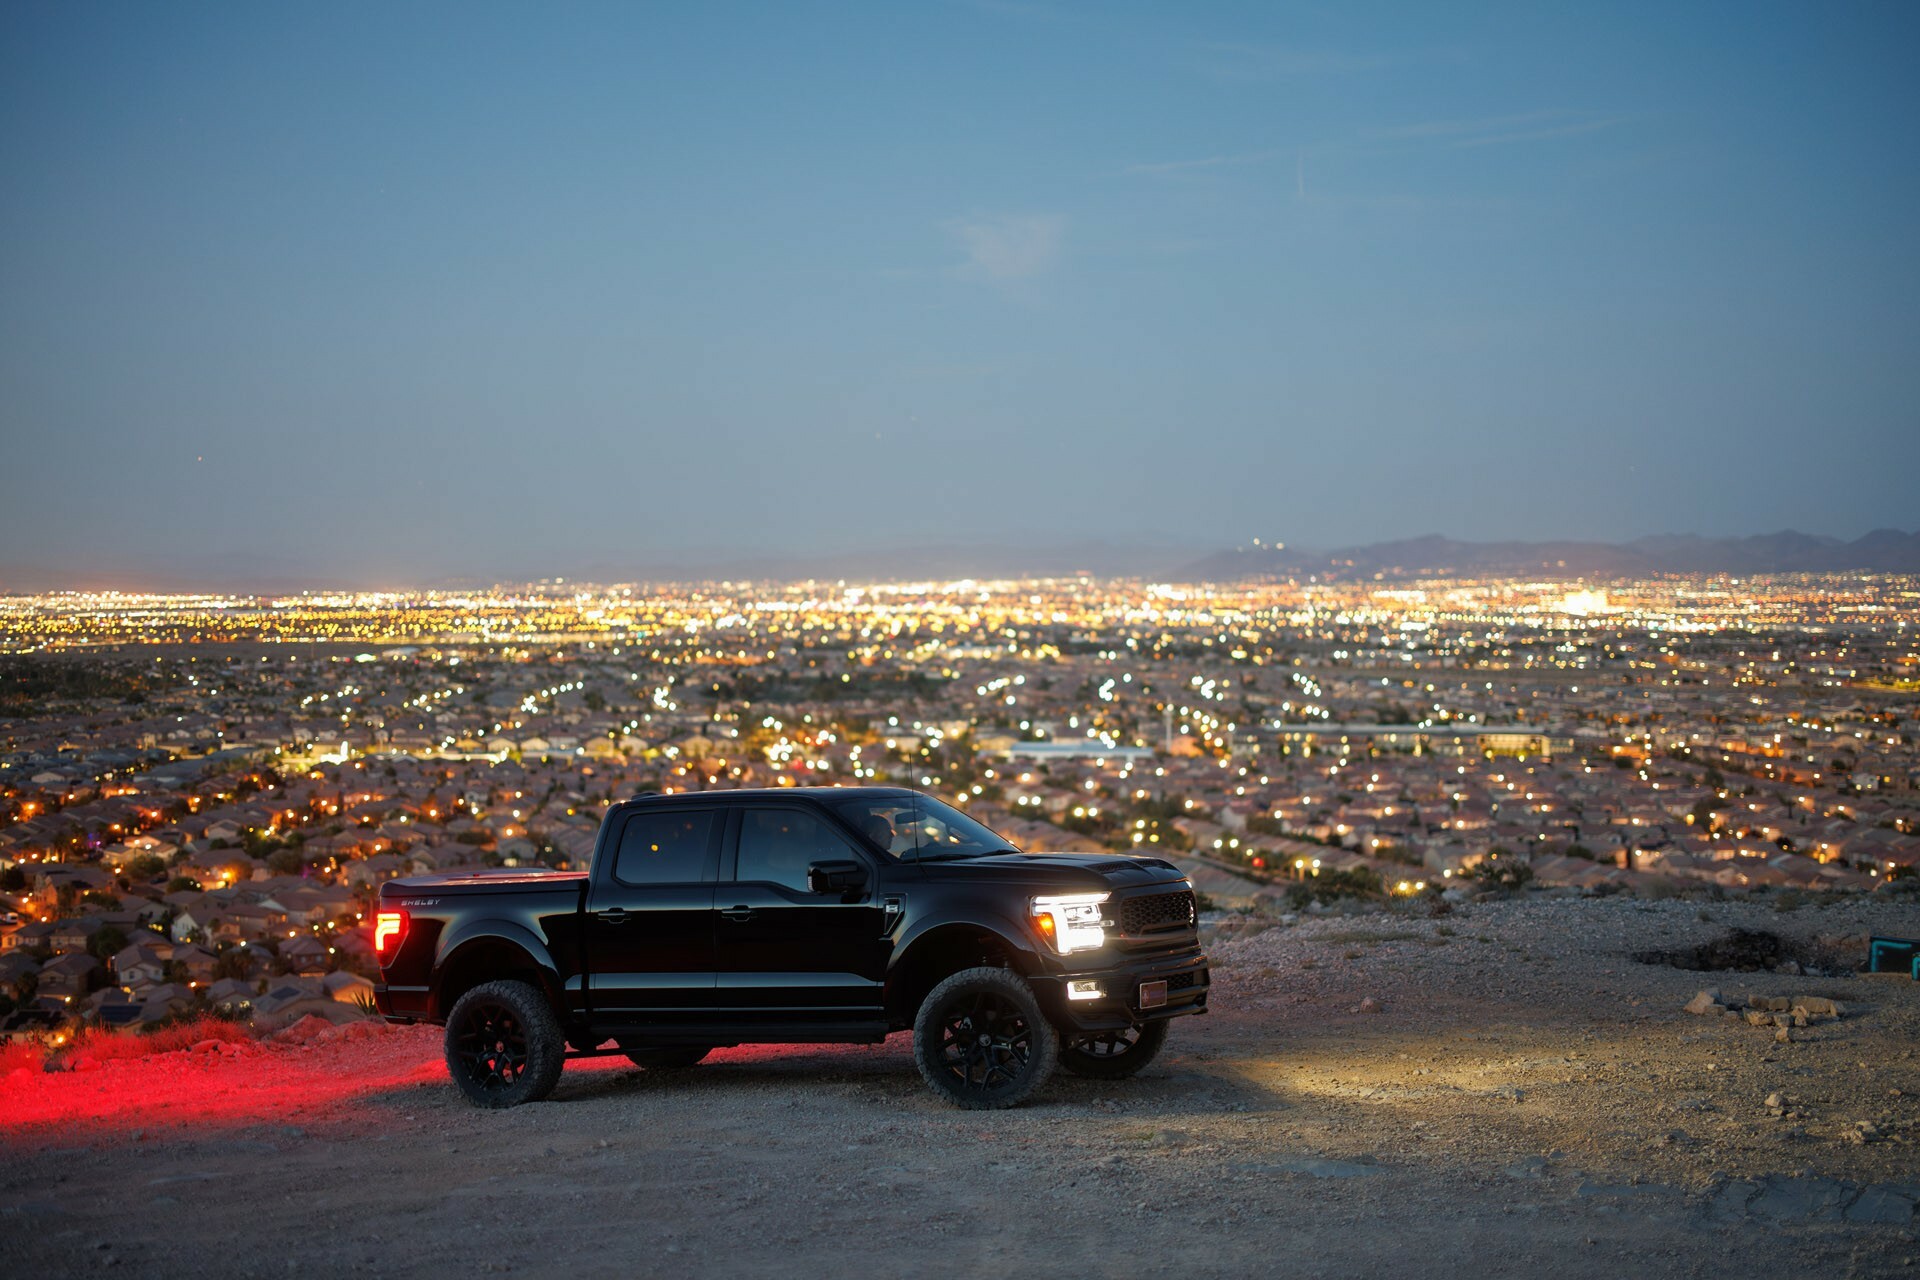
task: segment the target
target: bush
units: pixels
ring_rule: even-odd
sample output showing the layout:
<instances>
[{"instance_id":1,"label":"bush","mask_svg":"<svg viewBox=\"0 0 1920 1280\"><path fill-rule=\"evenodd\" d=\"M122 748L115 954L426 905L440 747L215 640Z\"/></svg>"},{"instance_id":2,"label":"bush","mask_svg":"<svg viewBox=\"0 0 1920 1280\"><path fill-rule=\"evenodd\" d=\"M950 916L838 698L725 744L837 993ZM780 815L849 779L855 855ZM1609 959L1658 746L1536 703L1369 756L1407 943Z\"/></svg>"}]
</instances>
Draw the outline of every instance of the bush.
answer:
<instances>
[{"instance_id":1,"label":"bush","mask_svg":"<svg viewBox=\"0 0 1920 1280\"><path fill-rule=\"evenodd\" d=\"M1516 860L1488 857L1466 872L1467 878L1491 887L1510 891L1524 888L1534 879L1532 867Z\"/></svg>"},{"instance_id":2,"label":"bush","mask_svg":"<svg viewBox=\"0 0 1920 1280\"><path fill-rule=\"evenodd\" d=\"M1374 849L1371 855L1377 858L1416 868L1424 866L1422 854L1403 845L1389 844Z\"/></svg>"},{"instance_id":3,"label":"bush","mask_svg":"<svg viewBox=\"0 0 1920 1280\"><path fill-rule=\"evenodd\" d=\"M142 883L150 881L161 875L166 869L165 861L156 855L143 854L130 859L123 868L123 873L131 883Z\"/></svg>"},{"instance_id":4,"label":"bush","mask_svg":"<svg viewBox=\"0 0 1920 1280\"><path fill-rule=\"evenodd\" d=\"M45 1045L35 1039L20 1039L0 1046L0 1078L16 1070L38 1071L42 1069L45 1055Z\"/></svg>"},{"instance_id":5,"label":"bush","mask_svg":"<svg viewBox=\"0 0 1920 1280\"><path fill-rule=\"evenodd\" d=\"M134 1059L188 1049L202 1041L213 1040L234 1043L249 1043L254 1039L247 1027L233 1020L210 1012L191 1011L174 1015L139 1033L127 1034L101 1028L88 1028L75 1037L71 1053L98 1061Z\"/></svg>"},{"instance_id":6,"label":"bush","mask_svg":"<svg viewBox=\"0 0 1920 1280\"><path fill-rule=\"evenodd\" d=\"M1333 900L1344 898L1366 899L1381 897L1384 891L1383 881L1378 873L1365 866L1347 870L1326 870L1306 880L1288 883L1286 893L1289 905L1298 910L1314 899Z\"/></svg>"}]
</instances>

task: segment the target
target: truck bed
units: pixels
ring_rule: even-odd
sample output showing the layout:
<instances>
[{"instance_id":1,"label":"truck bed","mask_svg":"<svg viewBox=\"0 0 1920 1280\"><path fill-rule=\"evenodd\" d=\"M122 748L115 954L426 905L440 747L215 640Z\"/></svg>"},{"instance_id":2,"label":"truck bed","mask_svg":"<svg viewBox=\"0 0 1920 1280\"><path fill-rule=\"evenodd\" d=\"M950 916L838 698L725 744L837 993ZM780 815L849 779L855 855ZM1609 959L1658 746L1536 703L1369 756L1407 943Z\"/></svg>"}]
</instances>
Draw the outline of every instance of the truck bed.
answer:
<instances>
[{"instance_id":1,"label":"truck bed","mask_svg":"<svg viewBox=\"0 0 1920 1280\"><path fill-rule=\"evenodd\" d=\"M545 869L509 868L496 870L461 871L399 878L389 882L398 890L415 893L442 889L516 891L564 886L576 888L588 879L587 871L561 871Z\"/></svg>"}]
</instances>

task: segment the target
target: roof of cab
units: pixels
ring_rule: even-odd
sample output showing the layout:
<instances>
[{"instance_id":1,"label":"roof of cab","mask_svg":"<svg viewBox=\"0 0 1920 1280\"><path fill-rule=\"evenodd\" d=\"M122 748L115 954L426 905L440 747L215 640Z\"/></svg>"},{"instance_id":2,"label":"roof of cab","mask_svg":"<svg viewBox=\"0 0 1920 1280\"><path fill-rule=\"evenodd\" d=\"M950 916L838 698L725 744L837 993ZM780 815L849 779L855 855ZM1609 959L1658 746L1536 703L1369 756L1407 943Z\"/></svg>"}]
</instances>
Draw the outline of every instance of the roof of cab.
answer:
<instances>
[{"instance_id":1,"label":"roof of cab","mask_svg":"<svg viewBox=\"0 0 1920 1280\"><path fill-rule=\"evenodd\" d=\"M796 797L806 799L849 799L911 796L921 794L909 788L886 786L843 787L825 786L796 786L794 787L722 789L694 792L652 793L631 797L619 803L623 805L641 805L654 803L683 802L689 799L790 799Z\"/></svg>"}]
</instances>

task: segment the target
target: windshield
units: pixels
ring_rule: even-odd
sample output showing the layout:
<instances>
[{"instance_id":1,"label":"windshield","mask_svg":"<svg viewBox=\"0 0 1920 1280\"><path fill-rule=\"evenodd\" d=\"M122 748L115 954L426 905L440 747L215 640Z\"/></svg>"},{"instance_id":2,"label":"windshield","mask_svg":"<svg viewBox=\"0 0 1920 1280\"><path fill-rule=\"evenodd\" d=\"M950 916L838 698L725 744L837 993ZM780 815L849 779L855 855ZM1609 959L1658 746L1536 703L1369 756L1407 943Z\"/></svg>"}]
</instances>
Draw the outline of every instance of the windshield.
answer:
<instances>
[{"instance_id":1,"label":"windshield","mask_svg":"<svg viewBox=\"0 0 1920 1280\"><path fill-rule=\"evenodd\" d=\"M972 818L933 798L917 794L849 799L831 804L837 813L874 844L902 862L971 858L1020 851L1008 840Z\"/></svg>"}]
</instances>

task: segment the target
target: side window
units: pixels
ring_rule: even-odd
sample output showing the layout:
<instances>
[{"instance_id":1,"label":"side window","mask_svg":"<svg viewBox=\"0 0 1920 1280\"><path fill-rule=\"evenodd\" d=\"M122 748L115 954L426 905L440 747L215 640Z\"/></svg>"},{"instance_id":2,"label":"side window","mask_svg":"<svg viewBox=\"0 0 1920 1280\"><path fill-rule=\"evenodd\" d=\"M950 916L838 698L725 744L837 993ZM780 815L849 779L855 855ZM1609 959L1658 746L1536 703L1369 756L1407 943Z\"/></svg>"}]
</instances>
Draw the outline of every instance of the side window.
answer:
<instances>
[{"instance_id":1,"label":"side window","mask_svg":"<svg viewBox=\"0 0 1920 1280\"><path fill-rule=\"evenodd\" d=\"M715 817L713 810L671 810L636 813L628 819L621 837L614 869L616 879L627 884L663 884L700 883L705 871L710 834Z\"/></svg>"},{"instance_id":2,"label":"side window","mask_svg":"<svg viewBox=\"0 0 1920 1280\"><path fill-rule=\"evenodd\" d=\"M851 846L822 819L799 809L747 808L742 814L738 847L736 879L742 882L768 882L801 892L808 892L807 873L810 865L817 862L855 859Z\"/></svg>"}]
</instances>

